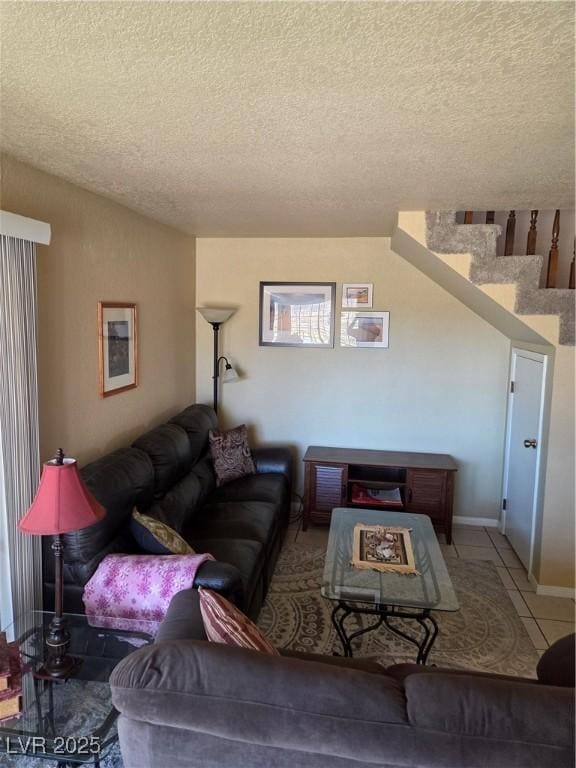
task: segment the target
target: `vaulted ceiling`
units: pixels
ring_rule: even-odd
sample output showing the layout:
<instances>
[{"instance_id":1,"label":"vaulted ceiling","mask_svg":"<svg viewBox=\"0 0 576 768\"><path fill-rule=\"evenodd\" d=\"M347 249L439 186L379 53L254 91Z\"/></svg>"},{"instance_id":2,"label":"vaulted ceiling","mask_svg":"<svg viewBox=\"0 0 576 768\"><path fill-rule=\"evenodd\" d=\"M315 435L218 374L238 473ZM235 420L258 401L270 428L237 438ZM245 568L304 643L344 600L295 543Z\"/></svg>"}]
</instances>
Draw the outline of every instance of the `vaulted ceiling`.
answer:
<instances>
[{"instance_id":1,"label":"vaulted ceiling","mask_svg":"<svg viewBox=\"0 0 576 768\"><path fill-rule=\"evenodd\" d=\"M1 143L6 153L195 235L378 235L390 233L398 209L451 208L483 209L569 207L574 201L574 4L570 2L282 2L1 2Z\"/></svg>"}]
</instances>

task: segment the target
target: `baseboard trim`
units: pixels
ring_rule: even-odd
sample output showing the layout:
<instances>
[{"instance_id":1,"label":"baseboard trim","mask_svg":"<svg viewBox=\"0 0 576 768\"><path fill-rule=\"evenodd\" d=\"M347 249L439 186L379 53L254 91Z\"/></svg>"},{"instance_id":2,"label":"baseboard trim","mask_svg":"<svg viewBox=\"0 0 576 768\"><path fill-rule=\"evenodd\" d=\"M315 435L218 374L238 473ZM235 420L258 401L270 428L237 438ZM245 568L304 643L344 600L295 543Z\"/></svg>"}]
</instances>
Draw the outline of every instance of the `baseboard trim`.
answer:
<instances>
[{"instance_id":1,"label":"baseboard trim","mask_svg":"<svg viewBox=\"0 0 576 768\"><path fill-rule=\"evenodd\" d=\"M568 587L559 587L543 585L536 585L536 595L566 598L576 599L576 589Z\"/></svg>"},{"instance_id":2,"label":"baseboard trim","mask_svg":"<svg viewBox=\"0 0 576 768\"><path fill-rule=\"evenodd\" d=\"M472 517L464 516L453 516L453 524L467 526L465 525L498 528L499 524L499 520L491 518Z\"/></svg>"}]
</instances>

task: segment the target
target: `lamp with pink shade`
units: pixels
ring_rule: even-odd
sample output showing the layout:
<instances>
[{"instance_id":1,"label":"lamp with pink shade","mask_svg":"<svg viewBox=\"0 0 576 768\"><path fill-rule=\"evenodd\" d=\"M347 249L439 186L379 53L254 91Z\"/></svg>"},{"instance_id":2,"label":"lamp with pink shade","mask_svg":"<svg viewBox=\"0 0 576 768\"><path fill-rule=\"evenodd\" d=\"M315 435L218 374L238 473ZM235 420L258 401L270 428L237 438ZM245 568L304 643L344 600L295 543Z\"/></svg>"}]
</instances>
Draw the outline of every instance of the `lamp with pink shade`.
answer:
<instances>
[{"instance_id":1,"label":"lamp with pink shade","mask_svg":"<svg viewBox=\"0 0 576 768\"><path fill-rule=\"evenodd\" d=\"M50 535L54 537L52 547L55 559L55 612L46 637L48 651L45 663L35 676L53 679L64 679L73 674L81 661L67 654L70 638L63 612L63 561L64 543L61 535L93 525L105 517L105 510L93 496L81 479L75 459L65 457L63 451L59 449L55 458L45 463L37 493L30 507L18 524L19 530L34 535Z\"/></svg>"}]
</instances>

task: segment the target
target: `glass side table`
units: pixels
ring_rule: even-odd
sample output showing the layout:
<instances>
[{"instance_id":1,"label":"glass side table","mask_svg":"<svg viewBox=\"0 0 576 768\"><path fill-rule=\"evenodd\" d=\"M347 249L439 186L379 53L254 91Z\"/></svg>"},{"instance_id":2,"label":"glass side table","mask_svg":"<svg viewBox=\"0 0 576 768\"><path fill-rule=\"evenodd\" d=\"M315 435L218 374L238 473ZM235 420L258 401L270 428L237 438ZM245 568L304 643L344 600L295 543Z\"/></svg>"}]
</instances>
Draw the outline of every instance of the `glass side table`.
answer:
<instances>
[{"instance_id":1,"label":"glass side table","mask_svg":"<svg viewBox=\"0 0 576 768\"><path fill-rule=\"evenodd\" d=\"M26 614L5 630L8 641L18 640L23 668L22 681L22 709L19 716L0 721L0 757L4 754L14 759L24 756L55 760L59 768L91 762L97 767L117 739L116 720L118 714L112 704L110 688L108 682L110 674L119 661L137 648L153 642L149 622L100 617L88 619L85 615L66 614L68 629L71 637L69 653L79 658L81 663L75 674L63 682L36 678L34 673L42 667L46 650L44 639L53 615L47 612L34 611Z\"/></svg>"}]
</instances>

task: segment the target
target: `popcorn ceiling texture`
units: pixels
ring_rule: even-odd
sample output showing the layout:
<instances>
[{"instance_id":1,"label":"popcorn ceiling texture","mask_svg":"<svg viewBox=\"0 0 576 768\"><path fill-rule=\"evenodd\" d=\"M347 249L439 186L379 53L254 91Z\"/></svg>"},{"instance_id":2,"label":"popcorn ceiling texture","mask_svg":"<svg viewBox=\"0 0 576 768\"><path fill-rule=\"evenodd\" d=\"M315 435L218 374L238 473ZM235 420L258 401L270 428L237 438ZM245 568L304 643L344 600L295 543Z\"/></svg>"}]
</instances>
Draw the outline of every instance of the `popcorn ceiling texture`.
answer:
<instances>
[{"instance_id":1,"label":"popcorn ceiling texture","mask_svg":"<svg viewBox=\"0 0 576 768\"><path fill-rule=\"evenodd\" d=\"M570 207L573 201L574 4L570 2L4 2L0 3L1 42L1 139L4 150L22 160L195 235L389 235L398 210L447 209L490 210Z\"/></svg>"},{"instance_id":2,"label":"popcorn ceiling texture","mask_svg":"<svg viewBox=\"0 0 576 768\"><path fill-rule=\"evenodd\" d=\"M575 298L573 289L548 289L540 287L545 257L541 255L507 256L496 257L496 240L502 228L496 225L460 225L456 223L456 213L452 211L426 213L426 239L428 248L437 253L466 253L472 255L469 279L477 285L495 283L515 283L517 287L515 311L517 315L559 315L560 321L559 344L575 345Z\"/></svg>"}]
</instances>

